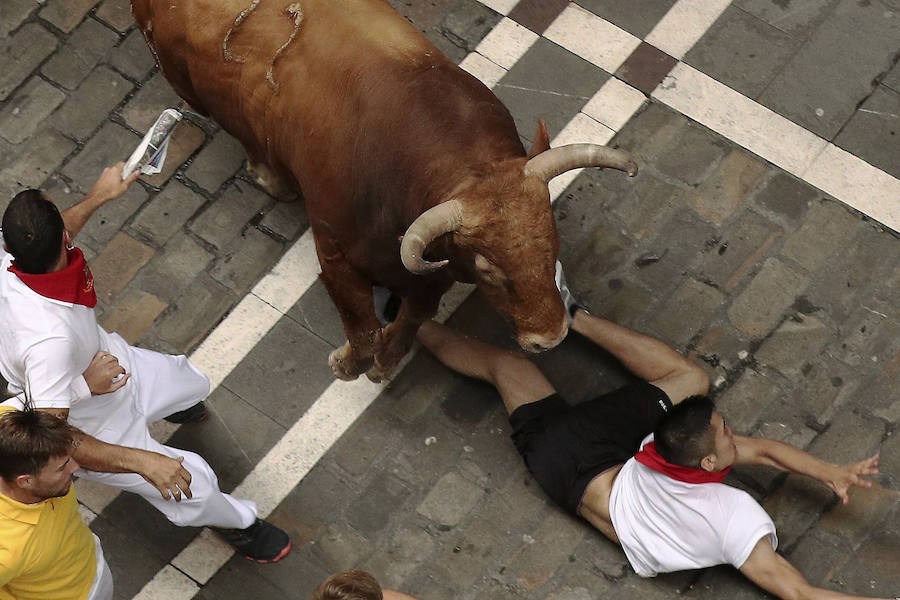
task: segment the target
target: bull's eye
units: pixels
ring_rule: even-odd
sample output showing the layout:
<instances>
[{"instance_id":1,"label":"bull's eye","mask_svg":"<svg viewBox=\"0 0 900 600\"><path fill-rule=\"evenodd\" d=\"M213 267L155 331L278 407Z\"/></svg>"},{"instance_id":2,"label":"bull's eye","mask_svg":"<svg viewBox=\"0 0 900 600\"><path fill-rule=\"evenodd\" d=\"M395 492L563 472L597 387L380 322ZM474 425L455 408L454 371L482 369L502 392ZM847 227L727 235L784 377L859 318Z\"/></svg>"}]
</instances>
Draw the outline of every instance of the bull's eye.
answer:
<instances>
[{"instance_id":1,"label":"bull's eye","mask_svg":"<svg viewBox=\"0 0 900 600\"><path fill-rule=\"evenodd\" d=\"M502 269L480 254L476 254L474 264L479 277L483 282L493 286L502 287L506 287L509 281Z\"/></svg>"},{"instance_id":2,"label":"bull's eye","mask_svg":"<svg viewBox=\"0 0 900 600\"><path fill-rule=\"evenodd\" d=\"M513 281L508 279L504 279L503 286L508 296L512 299L517 298L517 293Z\"/></svg>"}]
</instances>

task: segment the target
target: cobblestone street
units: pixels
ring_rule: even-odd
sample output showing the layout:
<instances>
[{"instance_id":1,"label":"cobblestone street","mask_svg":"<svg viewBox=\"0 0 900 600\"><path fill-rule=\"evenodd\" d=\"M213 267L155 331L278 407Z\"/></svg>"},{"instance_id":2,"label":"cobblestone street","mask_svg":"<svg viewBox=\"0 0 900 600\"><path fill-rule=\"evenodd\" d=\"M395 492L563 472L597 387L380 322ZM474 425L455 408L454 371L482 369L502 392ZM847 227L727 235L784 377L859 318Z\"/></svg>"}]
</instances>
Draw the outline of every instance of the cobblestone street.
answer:
<instances>
[{"instance_id":1,"label":"cobblestone street","mask_svg":"<svg viewBox=\"0 0 900 600\"><path fill-rule=\"evenodd\" d=\"M782 439L836 464L855 462L880 451L881 472L870 489L855 489L847 506L813 480L761 467L736 469L725 481L757 498L777 524L780 551L815 585L861 595L900 596L900 65L900 0L389 0L443 52L488 85L509 108L527 148L539 118L546 120L553 146L580 141L607 144L631 151L641 168L635 179L616 171L585 170L558 177L551 189L568 283L591 312L655 337L689 355L709 373L716 403L736 432ZM164 107L185 109L162 174L146 177L96 214L78 237L95 277L100 323L139 347L189 355L213 381L208 422L177 427L159 422L154 435L207 458L224 489L258 501L261 514L291 534L295 550L275 566L249 563L208 530L176 527L139 498L83 481L76 484L85 519L102 541L119 598L215 599L304 598L327 574L352 567L370 570L382 584L425 600L729 598L768 598L731 566L640 579L619 547L551 503L527 472L510 439L505 410L493 388L455 375L420 351L386 385L335 381L326 358L346 337L320 280L303 202L277 201L255 185L236 139L183 104L158 70L124 0L0 0L0 204L24 187L40 187L63 209L82 199L104 166L126 159ZM574 404L630 381L622 366L573 333L560 346L534 358L560 393ZM512 333L481 296L460 287L442 310L449 326L513 348ZM335 421L334 434L314 429L322 414Z\"/></svg>"}]
</instances>

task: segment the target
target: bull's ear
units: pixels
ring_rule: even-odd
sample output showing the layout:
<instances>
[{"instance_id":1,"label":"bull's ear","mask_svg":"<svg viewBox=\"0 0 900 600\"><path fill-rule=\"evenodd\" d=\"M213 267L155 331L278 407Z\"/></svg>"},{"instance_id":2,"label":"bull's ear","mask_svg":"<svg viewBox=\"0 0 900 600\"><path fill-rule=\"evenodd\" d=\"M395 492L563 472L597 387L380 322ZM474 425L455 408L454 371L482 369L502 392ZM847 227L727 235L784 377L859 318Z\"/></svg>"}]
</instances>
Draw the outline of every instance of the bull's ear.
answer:
<instances>
[{"instance_id":1,"label":"bull's ear","mask_svg":"<svg viewBox=\"0 0 900 600\"><path fill-rule=\"evenodd\" d=\"M537 129L532 146L528 155L528 160L539 154L549 149L550 148L549 137L544 119L539 119Z\"/></svg>"}]
</instances>

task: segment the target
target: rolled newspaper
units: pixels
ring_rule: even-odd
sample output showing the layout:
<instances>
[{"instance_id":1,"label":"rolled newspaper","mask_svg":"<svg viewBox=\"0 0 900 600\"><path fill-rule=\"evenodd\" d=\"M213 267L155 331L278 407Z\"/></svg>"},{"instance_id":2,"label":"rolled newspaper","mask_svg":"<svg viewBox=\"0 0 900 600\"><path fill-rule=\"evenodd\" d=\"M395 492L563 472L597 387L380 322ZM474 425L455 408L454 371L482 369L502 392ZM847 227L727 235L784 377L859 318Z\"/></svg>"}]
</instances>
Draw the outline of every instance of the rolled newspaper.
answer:
<instances>
[{"instance_id":1,"label":"rolled newspaper","mask_svg":"<svg viewBox=\"0 0 900 600\"><path fill-rule=\"evenodd\" d=\"M177 123L182 119L182 115L179 111L170 108L164 110L157 119L152 127L147 132L140 143L131 155L123 168L122 175L123 180L139 167L142 174L149 175L157 174L161 171L166 158L169 141ZM148 154L149 158L143 162Z\"/></svg>"}]
</instances>

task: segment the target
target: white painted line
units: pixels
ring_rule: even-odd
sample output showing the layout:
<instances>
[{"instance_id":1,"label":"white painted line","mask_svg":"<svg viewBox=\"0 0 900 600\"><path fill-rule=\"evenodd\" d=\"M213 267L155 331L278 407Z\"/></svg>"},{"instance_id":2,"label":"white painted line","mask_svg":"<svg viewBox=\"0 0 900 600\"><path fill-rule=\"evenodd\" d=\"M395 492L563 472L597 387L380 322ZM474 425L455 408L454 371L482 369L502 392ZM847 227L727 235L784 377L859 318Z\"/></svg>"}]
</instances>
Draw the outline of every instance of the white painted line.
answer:
<instances>
[{"instance_id":1,"label":"white painted line","mask_svg":"<svg viewBox=\"0 0 900 600\"><path fill-rule=\"evenodd\" d=\"M254 467L232 494L236 497L249 499L256 502L260 517L266 518L295 487L381 393L385 384L375 384L363 376L352 382L335 380L303 415ZM207 530L196 538L173 559L172 563L196 581L205 584L231 557L233 549ZM475 287L455 285L444 297L437 318L441 322L453 313ZM415 349L399 364L396 372L400 373L415 354Z\"/></svg>"},{"instance_id":2,"label":"white painted line","mask_svg":"<svg viewBox=\"0 0 900 600\"><path fill-rule=\"evenodd\" d=\"M252 293L261 300L269 304L282 314L287 313L303 294L316 280L320 271L316 255L314 238L310 229L307 229L267 275L253 288Z\"/></svg>"},{"instance_id":3,"label":"white painted line","mask_svg":"<svg viewBox=\"0 0 900 600\"><path fill-rule=\"evenodd\" d=\"M679 63L656 89L652 96L732 141L896 231L900 231L900 180L854 156L708 76L683 63Z\"/></svg>"},{"instance_id":4,"label":"white painted line","mask_svg":"<svg viewBox=\"0 0 900 600\"><path fill-rule=\"evenodd\" d=\"M802 179L852 207L862 212L895 231L900 232L900 180L880 170L859 158L829 143L825 150L819 155L802 175Z\"/></svg>"},{"instance_id":5,"label":"white painted line","mask_svg":"<svg viewBox=\"0 0 900 600\"><path fill-rule=\"evenodd\" d=\"M538 35L505 16L498 25L482 39L476 48L476 52L486 58L507 70L511 68L528 50L539 39Z\"/></svg>"},{"instance_id":6,"label":"white painted line","mask_svg":"<svg viewBox=\"0 0 900 600\"><path fill-rule=\"evenodd\" d=\"M616 132L581 112L572 119L554 139L550 145L554 147L574 143L585 143L606 144L614 136ZM562 193L584 169L574 169L563 173L551 180L549 184L551 202L555 202Z\"/></svg>"},{"instance_id":7,"label":"white painted line","mask_svg":"<svg viewBox=\"0 0 900 600\"><path fill-rule=\"evenodd\" d=\"M364 375L352 382L334 381L307 411L255 467L234 492L234 496L251 498L257 503L260 514L269 515L328 450L382 391L384 385L371 383Z\"/></svg>"},{"instance_id":8,"label":"white painted line","mask_svg":"<svg viewBox=\"0 0 900 600\"><path fill-rule=\"evenodd\" d=\"M166 565L156 575L134 598L142 600L191 600L200 590L199 586L188 577L170 565Z\"/></svg>"},{"instance_id":9,"label":"white painted line","mask_svg":"<svg viewBox=\"0 0 900 600\"><path fill-rule=\"evenodd\" d=\"M276 265L206 338L190 357L191 361L209 377L211 391L216 389L227 376L317 279L318 265L311 231L307 230L282 257ZM121 493L118 489L79 478L75 483L79 501L98 515ZM178 429L178 425L162 421L150 424L150 432L153 437L163 443Z\"/></svg>"},{"instance_id":10,"label":"white painted line","mask_svg":"<svg viewBox=\"0 0 900 600\"><path fill-rule=\"evenodd\" d=\"M500 66L476 52L472 52L460 63L460 67L478 79L488 87L494 87L497 83L507 72L504 68Z\"/></svg>"},{"instance_id":11,"label":"white painted line","mask_svg":"<svg viewBox=\"0 0 900 600\"><path fill-rule=\"evenodd\" d=\"M483 4L501 14L506 15L515 7L519 0L478 0Z\"/></svg>"},{"instance_id":12,"label":"white painted line","mask_svg":"<svg viewBox=\"0 0 900 600\"><path fill-rule=\"evenodd\" d=\"M205 585L218 569L227 562L234 553L234 549L220 537L205 527L170 563L181 572L189 575L193 580Z\"/></svg>"},{"instance_id":13,"label":"white painted line","mask_svg":"<svg viewBox=\"0 0 900 600\"><path fill-rule=\"evenodd\" d=\"M92 511L99 514L120 494L118 489L79 477L74 481L75 493L79 502Z\"/></svg>"},{"instance_id":14,"label":"white painted line","mask_svg":"<svg viewBox=\"0 0 900 600\"><path fill-rule=\"evenodd\" d=\"M647 36L645 41L677 59L681 59L704 34L730 4L732 0L679 0L657 24Z\"/></svg>"},{"instance_id":15,"label":"white painted line","mask_svg":"<svg viewBox=\"0 0 900 600\"><path fill-rule=\"evenodd\" d=\"M816 157L825 149L827 142L821 138L695 69L683 63L679 63L652 93L653 97L767 160L798 176L803 173Z\"/></svg>"},{"instance_id":16,"label":"white painted line","mask_svg":"<svg viewBox=\"0 0 900 600\"><path fill-rule=\"evenodd\" d=\"M618 79L611 77L583 108L581 112L610 128L615 131L619 131L647 99L643 93Z\"/></svg>"},{"instance_id":17,"label":"white painted line","mask_svg":"<svg viewBox=\"0 0 900 600\"><path fill-rule=\"evenodd\" d=\"M282 257L276 265L208 336L190 357L191 361L210 378L211 390L215 390L232 370L298 300L316 280L318 275L318 266L312 233L308 229Z\"/></svg>"},{"instance_id":18,"label":"white painted line","mask_svg":"<svg viewBox=\"0 0 900 600\"><path fill-rule=\"evenodd\" d=\"M543 35L564 48L610 73L614 73L640 44L641 40L609 22L574 4L570 3L546 30Z\"/></svg>"},{"instance_id":19,"label":"white painted line","mask_svg":"<svg viewBox=\"0 0 900 600\"><path fill-rule=\"evenodd\" d=\"M96 518L98 514L80 502L79 498L78 507L78 511L81 518L84 523L89 526ZM77 497L77 490L76 495Z\"/></svg>"},{"instance_id":20,"label":"white painted line","mask_svg":"<svg viewBox=\"0 0 900 600\"><path fill-rule=\"evenodd\" d=\"M212 391L214 390L255 345L258 341L262 339L281 317L282 313L252 294L248 294L232 311L221 325L211 332L204 342L197 348L190 358L197 368L209 377Z\"/></svg>"}]
</instances>

